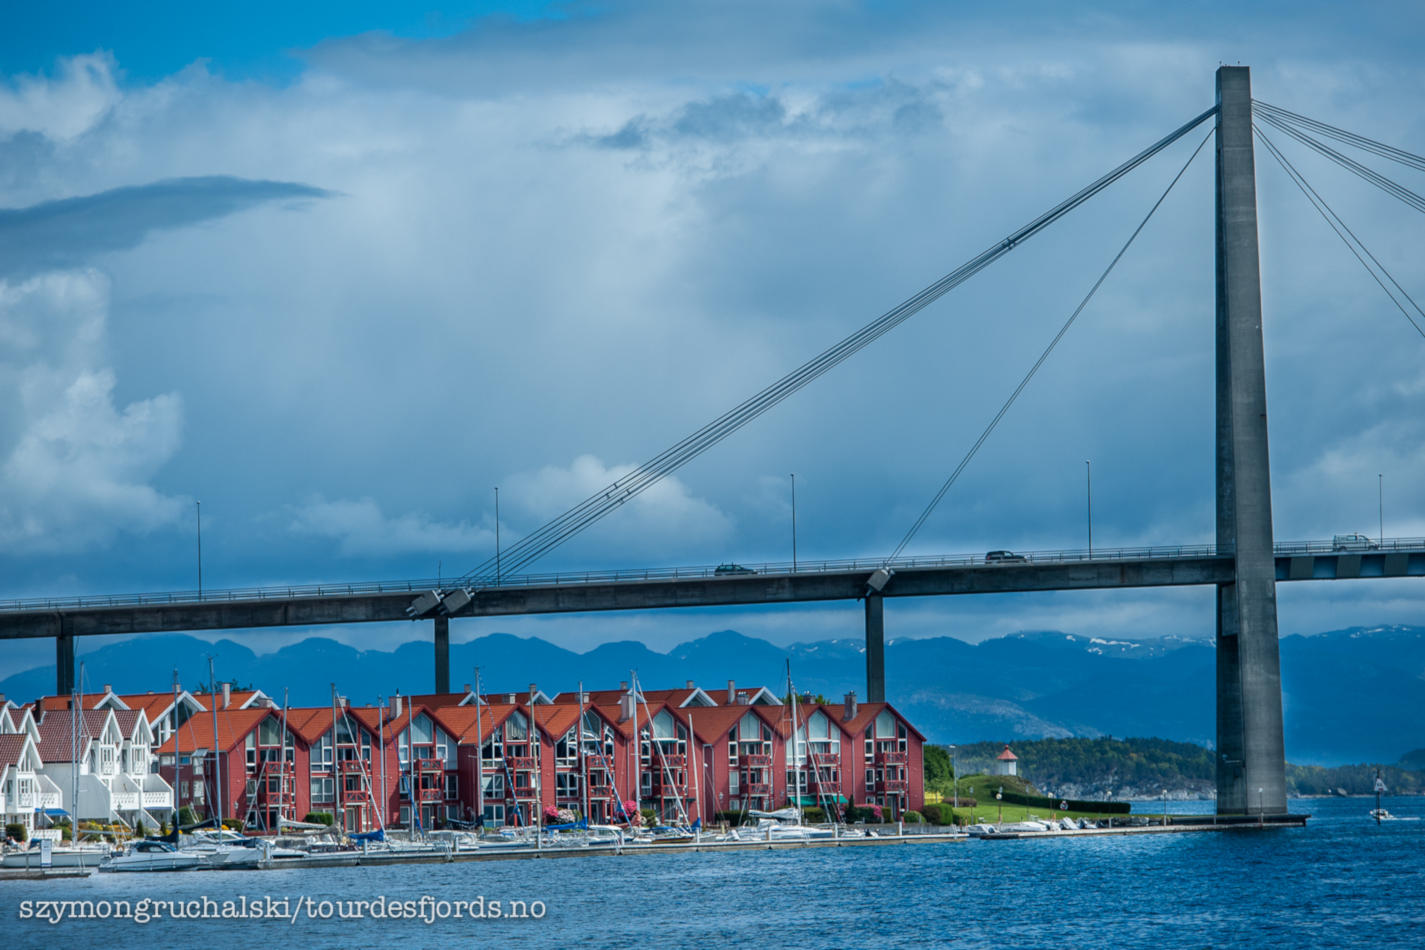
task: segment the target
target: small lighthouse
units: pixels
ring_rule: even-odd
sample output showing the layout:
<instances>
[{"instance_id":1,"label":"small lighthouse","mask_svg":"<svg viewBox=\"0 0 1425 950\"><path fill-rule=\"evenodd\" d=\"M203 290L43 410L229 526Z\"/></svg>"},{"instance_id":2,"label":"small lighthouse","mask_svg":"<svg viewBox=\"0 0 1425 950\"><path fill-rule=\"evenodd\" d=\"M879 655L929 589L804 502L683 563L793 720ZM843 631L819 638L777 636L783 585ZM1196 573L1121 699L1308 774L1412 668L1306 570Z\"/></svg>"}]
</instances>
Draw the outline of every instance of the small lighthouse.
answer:
<instances>
[{"instance_id":1,"label":"small lighthouse","mask_svg":"<svg viewBox=\"0 0 1425 950\"><path fill-rule=\"evenodd\" d=\"M1017 776L1017 758L1006 743L1003 750L997 757L994 774L1000 776Z\"/></svg>"}]
</instances>

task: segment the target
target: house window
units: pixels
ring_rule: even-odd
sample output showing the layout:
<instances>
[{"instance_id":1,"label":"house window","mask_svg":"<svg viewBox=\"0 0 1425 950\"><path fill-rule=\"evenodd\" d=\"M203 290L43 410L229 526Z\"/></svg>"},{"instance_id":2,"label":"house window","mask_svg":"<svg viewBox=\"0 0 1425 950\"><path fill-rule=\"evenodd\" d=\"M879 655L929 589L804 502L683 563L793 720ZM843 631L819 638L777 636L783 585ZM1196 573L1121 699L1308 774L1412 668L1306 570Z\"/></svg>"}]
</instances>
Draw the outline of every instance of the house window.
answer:
<instances>
[{"instance_id":1,"label":"house window","mask_svg":"<svg viewBox=\"0 0 1425 950\"><path fill-rule=\"evenodd\" d=\"M254 771L257 763L257 737L255 733L249 732L246 737L245 742L245 752L247 771Z\"/></svg>"},{"instance_id":2,"label":"house window","mask_svg":"<svg viewBox=\"0 0 1425 950\"><path fill-rule=\"evenodd\" d=\"M448 800L459 798L458 787L458 773L449 772L445 776L445 792L444 797Z\"/></svg>"},{"instance_id":3,"label":"house window","mask_svg":"<svg viewBox=\"0 0 1425 950\"><path fill-rule=\"evenodd\" d=\"M310 796L313 803L322 802L324 803L334 801L334 783L331 777L311 778L310 789Z\"/></svg>"},{"instance_id":4,"label":"house window","mask_svg":"<svg viewBox=\"0 0 1425 950\"><path fill-rule=\"evenodd\" d=\"M556 796L562 798L578 798L580 794L579 774L574 773L557 773L555 777L556 781Z\"/></svg>"},{"instance_id":5,"label":"house window","mask_svg":"<svg viewBox=\"0 0 1425 950\"><path fill-rule=\"evenodd\" d=\"M498 803L487 803L484 807L484 817L486 825L500 826L505 824L505 805Z\"/></svg>"},{"instance_id":6,"label":"house window","mask_svg":"<svg viewBox=\"0 0 1425 950\"><path fill-rule=\"evenodd\" d=\"M320 771L327 771L332 768L333 756L332 736L330 731L323 735L313 747L311 754L311 768Z\"/></svg>"}]
</instances>

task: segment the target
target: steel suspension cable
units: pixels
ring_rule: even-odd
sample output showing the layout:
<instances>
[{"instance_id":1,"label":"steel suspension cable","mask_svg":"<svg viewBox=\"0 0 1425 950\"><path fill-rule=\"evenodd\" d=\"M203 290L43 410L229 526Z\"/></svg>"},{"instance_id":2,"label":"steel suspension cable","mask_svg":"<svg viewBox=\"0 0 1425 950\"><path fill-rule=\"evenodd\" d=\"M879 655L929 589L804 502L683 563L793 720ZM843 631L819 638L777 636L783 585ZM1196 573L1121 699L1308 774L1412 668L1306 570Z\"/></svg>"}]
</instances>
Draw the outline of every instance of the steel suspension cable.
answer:
<instances>
[{"instance_id":1,"label":"steel suspension cable","mask_svg":"<svg viewBox=\"0 0 1425 950\"><path fill-rule=\"evenodd\" d=\"M1356 161L1314 138L1305 132L1276 117L1270 113L1262 112L1258 117L1366 181L1418 211L1425 213L1425 198L1378 172Z\"/></svg>"},{"instance_id":2,"label":"steel suspension cable","mask_svg":"<svg viewBox=\"0 0 1425 950\"><path fill-rule=\"evenodd\" d=\"M1259 115L1271 114L1292 124L1310 129L1318 133L1421 171L1425 171L1425 157L1386 144L1270 104L1254 99L1253 104Z\"/></svg>"},{"instance_id":3,"label":"steel suspension cable","mask_svg":"<svg viewBox=\"0 0 1425 950\"><path fill-rule=\"evenodd\" d=\"M1188 122L926 288L676 444L526 536L500 554L505 573L514 572L535 561L842 362L900 324L1022 243L1064 216L1181 138L1217 112L1214 106ZM496 560L493 556L459 579L463 583L489 576Z\"/></svg>"},{"instance_id":4,"label":"steel suspension cable","mask_svg":"<svg viewBox=\"0 0 1425 950\"><path fill-rule=\"evenodd\" d=\"M1425 331L1376 272L1377 268L1425 321L1425 312L1336 213L1270 139L1261 128L1254 123L1254 131L1293 182L1375 281L1387 295L1418 334L1425 338Z\"/></svg>"},{"instance_id":5,"label":"steel suspension cable","mask_svg":"<svg viewBox=\"0 0 1425 950\"><path fill-rule=\"evenodd\" d=\"M1130 235L1022 379L975 441L885 562L887 565L899 557L937 507L1021 394L1061 341L1196 158L1213 134L1215 130L1209 131Z\"/></svg>"}]
</instances>

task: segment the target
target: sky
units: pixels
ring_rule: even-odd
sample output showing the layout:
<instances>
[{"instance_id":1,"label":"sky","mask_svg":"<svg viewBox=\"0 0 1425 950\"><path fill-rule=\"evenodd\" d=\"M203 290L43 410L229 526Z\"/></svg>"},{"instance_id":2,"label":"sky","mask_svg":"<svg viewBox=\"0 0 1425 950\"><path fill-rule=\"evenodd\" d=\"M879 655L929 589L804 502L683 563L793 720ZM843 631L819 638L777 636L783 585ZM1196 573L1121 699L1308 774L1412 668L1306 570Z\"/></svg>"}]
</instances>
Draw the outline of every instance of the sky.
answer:
<instances>
[{"instance_id":1,"label":"sky","mask_svg":"<svg viewBox=\"0 0 1425 950\"><path fill-rule=\"evenodd\" d=\"M1212 104L1218 64L1250 64L1257 98L1423 154L1419 4L1141 4L747 3L678 3L281 4L14 4L0 42L0 598L194 589L201 561L204 588L460 575L494 553L496 485L504 544L523 535L914 293ZM793 472L799 559L886 556L1199 142L1193 135L534 567L534 571L790 560ZM1211 149L1205 149L917 537L908 554L1083 548L1087 539L1086 460L1091 460L1094 546L1202 544L1213 540L1213 209ZM1346 532L1425 537L1425 345L1260 148L1258 172L1275 534L1282 541ZM897 601L887 608L887 636L986 638L1029 628L1126 637L1213 635L1212 591L1187 589ZM582 649L625 638L663 647L726 627L781 643L861 635L859 604L457 621L457 640L500 629ZM1418 214L1287 141L1283 149L1417 300L1425 299ZM1425 588L1416 581L1282 585L1282 634L1425 620ZM427 633L403 624L313 631L364 646ZM1 665L17 669L53 660L47 642L7 647ZM1371 162L1418 192L1418 172ZM275 647L293 632L264 631L251 642Z\"/></svg>"}]
</instances>

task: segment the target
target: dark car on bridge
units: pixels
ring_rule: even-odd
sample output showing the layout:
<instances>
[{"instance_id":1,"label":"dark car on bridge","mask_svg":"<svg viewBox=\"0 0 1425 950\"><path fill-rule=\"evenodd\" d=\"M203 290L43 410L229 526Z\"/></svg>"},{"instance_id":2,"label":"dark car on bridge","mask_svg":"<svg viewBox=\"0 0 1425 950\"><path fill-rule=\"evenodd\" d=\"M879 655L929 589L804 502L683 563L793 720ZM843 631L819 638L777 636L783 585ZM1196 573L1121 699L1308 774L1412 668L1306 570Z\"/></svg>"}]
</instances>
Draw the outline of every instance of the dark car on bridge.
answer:
<instances>
[{"instance_id":1,"label":"dark car on bridge","mask_svg":"<svg viewBox=\"0 0 1425 950\"><path fill-rule=\"evenodd\" d=\"M729 562L721 564L715 568L714 575L745 575L756 574L755 570L748 568L736 563Z\"/></svg>"},{"instance_id":2,"label":"dark car on bridge","mask_svg":"<svg viewBox=\"0 0 1425 950\"><path fill-rule=\"evenodd\" d=\"M985 557L985 563L996 563L1027 562L1027 558L1023 555L1017 554L1011 551L1005 550L988 551Z\"/></svg>"}]
</instances>

